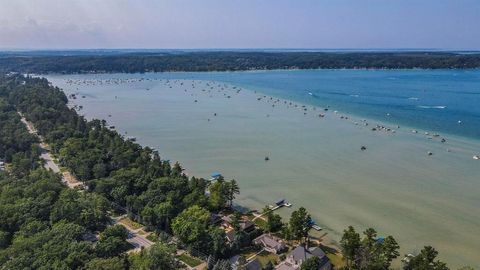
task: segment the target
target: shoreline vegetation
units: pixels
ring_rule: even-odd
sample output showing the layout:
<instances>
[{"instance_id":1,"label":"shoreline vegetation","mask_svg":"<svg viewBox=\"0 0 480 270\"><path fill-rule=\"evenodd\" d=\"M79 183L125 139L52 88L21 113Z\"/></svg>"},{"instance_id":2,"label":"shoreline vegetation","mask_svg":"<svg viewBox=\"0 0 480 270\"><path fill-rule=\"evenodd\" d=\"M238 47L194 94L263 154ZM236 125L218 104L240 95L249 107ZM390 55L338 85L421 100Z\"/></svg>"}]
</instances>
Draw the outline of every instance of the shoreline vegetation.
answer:
<instances>
[{"instance_id":1,"label":"shoreline vegetation","mask_svg":"<svg viewBox=\"0 0 480 270\"><path fill-rule=\"evenodd\" d=\"M186 176L180 164L162 160L157 152L126 139L107 126L104 120L88 121L67 106L68 99L60 89L50 85L46 79L15 75L0 76L1 141L0 156L9 166L8 172L0 172L0 269L41 268L48 265L66 269L179 269L174 254L179 250L187 250L189 254L204 259L208 269L231 269L230 257L239 254L263 232L283 237L289 250L312 246L308 233L314 224L306 209L302 207L293 212L288 223L283 223L279 216L270 211L265 211L265 225L258 228L245 216L231 209L233 200L240 191L235 180L225 180L221 176L213 181ZM345 263L342 269L390 269L392 260L400 256L394 237L378 238L375 229L367 229L362 239L352 226L345 230L340 244ZM41 168L39 141L26 129L17 111L36 127L38 133L51 147L61 166L66 168L86 187L82 192L62 186L59 175ZM131 219L144 225L147 230L157 233L161 240L148 249L129 254L128 233L123 226L110 226L109 215L113 212L125 212ZM406 256L405 269L448 269L444 263L435 259L438 253L434 248L426 246L419 254ZM316 255L301 263L301 269L317 269L326 265L325 256ZM263 268L272 269L276 263L290 264L289 254L282 251L275 262L267 261ZM257 259L239 257L238 264L243 267ZM85 240L85 235L93 235L94 241ZM233 234L232 240L227 242L228 234ZM212 220L214 216L221 220Z\"/></svg>"},{"instance_id":2,"label":"shoreline vegetation","mask_svg":"<svg viewBox=\"0 0 480 270\"><path fill-rule=\"evenodd\" d=\"M65 74L80 73L131 73L188 71L192 72L207 71L240 71L263 70L292 69L475 69L480 68L480 53L471 53L465 54L453 52L350 52L246 52L232 51L167 52L150 53L144 52L121 52L113 55L97 53L63 55L61 51L47 54L36 52L0 52L0 71L42 74L49 73L61 73Z\"/></svg>"}]
</instances>

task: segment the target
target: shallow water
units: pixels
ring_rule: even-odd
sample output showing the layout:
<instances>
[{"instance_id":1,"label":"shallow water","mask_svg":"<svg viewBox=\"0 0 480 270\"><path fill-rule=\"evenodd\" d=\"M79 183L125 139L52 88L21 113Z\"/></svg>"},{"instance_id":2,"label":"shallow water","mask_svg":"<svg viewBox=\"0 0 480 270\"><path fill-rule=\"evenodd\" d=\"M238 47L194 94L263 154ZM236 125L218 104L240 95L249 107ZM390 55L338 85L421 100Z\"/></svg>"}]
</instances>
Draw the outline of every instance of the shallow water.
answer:
<instances>
[{"instance_id":1,"label":"shallow water","mask_svg":"<svg viewBox=\"0 0 480 270\"><path fill-rule=\"evenodd\" d=\"M275 71L271 72L128 74L48 76L48 78L67 93L80 93L74 103L84 107L80 112L88 118L104 118L121 132L137 138L138 142L158 149L163 158L181 162L190 175L207 177L214 171L219 171L227 178L234 178L240 183L241 193L236 201L241 205L258 209L283 197L293 204L292 209L283 209L279 212L285 216L298 206L304 206L324 229L330 240L338 240L342 230L349 225L355 225L359 231L373 225L381 235L391 234L400 242L402 254L418 251L427 243L440 250L441 258L453 266L469 265L480 267L480 161L473 160L472 155L480 153L480 142L474 138L480 133L479 126L470 126L478 120L478 80L480 72L453 75L424 71L376 71ZM418 88L424 78L433 77L424 83L423 89L433 89L444 84L439 93L412 94L413 83L401 83L392 90L389 82L412 75ZM394 97L375 97L371 89L369 101L352 101L366 96L367 85L379 85L376 95ZM67 79L93 80L101 79L103 84L68 84ZM116 84L104 80L113 78L137 78L133 81ZM377 124L388 126L397 133L370 130ZM443 76L453 77L464 76L466 81L445 83ZM433 138L431 130L448 132L445 144L440 141L444 134ZM397 106L396 103L418 102L428 100L420 105ZM290 103L282 98L309 103L305 112L299 102ZM447 106L443 109L437 108L427 109L418 106ZM455 110L458 114L445 116L444 111ZM413 126L419 131L415 134L403 124ZM328 112L322 111L326 104L332 106ZM241 91L234 89L232 85L243 86ZM327 93L333 91L347 93L342 95ZM333 113L334 109L352 114ZM362 120L365 116L369 126L364 126ZM447 89L462 89L458 94ZM219 83L207 83L211 80L223 81ZM362 145L367 147L366 151L359 150ZM265 156L271 159L266 163Z\"/></svg>"}]
</instances>

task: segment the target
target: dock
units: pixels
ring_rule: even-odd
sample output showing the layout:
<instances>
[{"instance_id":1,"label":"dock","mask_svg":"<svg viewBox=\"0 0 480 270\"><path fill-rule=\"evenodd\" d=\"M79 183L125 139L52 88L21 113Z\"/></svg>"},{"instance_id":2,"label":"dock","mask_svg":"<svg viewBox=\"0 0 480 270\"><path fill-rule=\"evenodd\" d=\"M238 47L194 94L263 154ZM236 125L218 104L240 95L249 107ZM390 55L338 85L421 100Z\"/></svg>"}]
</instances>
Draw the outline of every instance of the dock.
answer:
<instances>
[{"instance_id":1,"label":"dock","mask_svg":"<svg viewBox=\"0 0 480 270\"><path fill-rule=\"evenodd\" d=\"M274 211L282 207L291 207L292 205L293 204L289 203L284 199L283 199L276 202L275 205L268 205L269 211L267 211L258 215L255 215L254 219L253 217L253 221L257 219L257 218L261 218L266 214L270 212Z\"/></svg>"}]
</instances>

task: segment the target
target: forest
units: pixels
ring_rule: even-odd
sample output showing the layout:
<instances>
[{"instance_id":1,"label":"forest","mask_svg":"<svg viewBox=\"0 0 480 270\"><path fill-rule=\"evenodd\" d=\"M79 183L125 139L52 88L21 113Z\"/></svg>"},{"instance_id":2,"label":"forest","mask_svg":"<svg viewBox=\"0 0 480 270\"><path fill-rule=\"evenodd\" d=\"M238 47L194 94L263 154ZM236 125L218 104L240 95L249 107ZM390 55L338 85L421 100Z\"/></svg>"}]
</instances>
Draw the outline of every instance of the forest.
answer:
<instances>
[{"instance_id":1,"label":"forest","mask_svg":"<svg viewBox=\"0 0 480 270\"><path fill-rule=\"evenodd\" d=\"M44 53L40 52L22 52L0 53L0 71L41 74L52 73L112 73L116 72L133 73L179 71L233 71L287 69L422 69L471 69L480 67L480 53L427 52L273 52L233 51L222 51L170 52L120 52L113 54L98 54L90 53L63 55L59 52Z\"/></svg>"},{"instance_id":2,"label":"forest","mask_svg":"<svg viewBox=\"0 0 480 270\"><path fill-rule=\"evenodd\" d=\"M33 78L14 75L0 78L0 96L1 158L9 164L9 173L0 172L0 265L5 269L25 269L30 265L39 270L44 266L57 265L56 269L91 269L88 264L102 264L106 260L123 265L122 269L177 269L169 247L157 244L147 251L127 257L125 253L130 247L126 240L126 233L109 225L108 212L126 212L134 219L143 223L152 230L172 233L172 219L188 208L195 206L205 213L222 209L228 205L239 191L235 181L228 181L221 179L211 186L209 198L205 195L206 183L205 179L187 178L179 164L170 165L169 161L162 160L157 152L127 140L106 126L105 122L97 120L87 121L66 106L66 97L60 89L50 86L45 79ZM62 185L59 176L42 168L36 138L29 134L16 111L21 111L29 121L33 122L59 159L60 164L68 169L88 187L88 192L69 189ZM224 232L205 224L196 224L202 227L197 238L186 242L191 250L202 250L204 254L227 255L224 243ZM97 244L82 240L86 233L98 232L100 236ZM150 253L159 253L164 256L161 262L151 262ZM143 268L147 263L161 263L163 267L151 266ZM220 243L212 245L215 240Z\"/></svg>"}]
</instances>

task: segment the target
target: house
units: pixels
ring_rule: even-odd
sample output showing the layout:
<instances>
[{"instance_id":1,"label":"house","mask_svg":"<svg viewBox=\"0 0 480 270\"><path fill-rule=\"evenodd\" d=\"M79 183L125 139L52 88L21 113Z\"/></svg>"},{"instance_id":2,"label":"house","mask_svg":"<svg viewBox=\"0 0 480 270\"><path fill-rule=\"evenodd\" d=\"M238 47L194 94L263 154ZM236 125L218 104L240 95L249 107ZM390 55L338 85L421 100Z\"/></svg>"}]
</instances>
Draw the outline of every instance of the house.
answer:
<instances>
[{"instance_id":1,"label":"house","mask_svg":"<svg viewBox=\"0 0 480 270\"><path fill-rule=\"evenodd\" d=\"M301 268L302 263L309 258L316 257L320 258L321 264L318 270L331 270L332 266L328 258L321 248L315 247L308 249L302 246L298 246L288 254L285 260L278 265L275 269L280 270L297 270Z\"/></svg>"},{"instance_id":2,"label":"house","mask_svg":"<svg viewBox=\"0 0 480 270\"><path fill-rule=\"evenodd\" d=\"M286 246L283 241L279 238L269 234L263 234L253 240L253 244L260 246L262 246L266 251L277 254L282 252L282 251L286 249Z\"/></svg>"},{"instance_id":3,"label":"house","mask_svg":"<svg viewBox=\"0 0 480 270\"><path fill-rule=\"evenodd\" d=\"M244 270L262 270L263 268L259 260L255 258L254 260L251 260L247 262L244 266L245 266ZM232 267L232 270L236 270L238 269L240 256L238 255L236 255L230 258L230 262Z\"/></svg>"},{"instance_id":4,"label":"house","mask_svg":"<svg viewBox=\"0 0 480 270\"><path fill-rule=\"evenodd\" d=\"M212 213L210 215L209 224L214 225L219 224L222 220L222 216L218 214Z\"/></svg>"},{"instance_id":5,"label":"house","mask_svg":"<svg viewBox=\"0 0 480 270\"><path fill-rule=\"evenodd\" d=\"M226 232L225 235L226 239L228 243L233 243L235 239L235 232L234 230L230 230Z\"/></svg>"},{"instance_id":6,"label":"house","mask_svg":"<svg viewBox=\"0 0 480 270\"><path fill-rule=\"evenodd\" d=\"M239 222L239 224L240 230L244 232L249 233L255 230L255 223L249 220L241 219ZM233 220L231 215L227 216L222 217L222 226L226 229L233 229Z\"/></svg>"}]
</instances>

